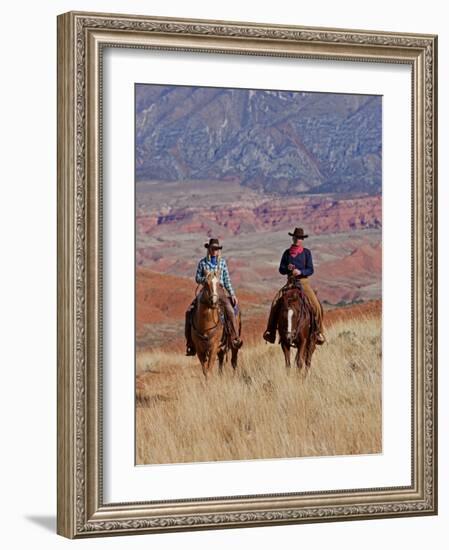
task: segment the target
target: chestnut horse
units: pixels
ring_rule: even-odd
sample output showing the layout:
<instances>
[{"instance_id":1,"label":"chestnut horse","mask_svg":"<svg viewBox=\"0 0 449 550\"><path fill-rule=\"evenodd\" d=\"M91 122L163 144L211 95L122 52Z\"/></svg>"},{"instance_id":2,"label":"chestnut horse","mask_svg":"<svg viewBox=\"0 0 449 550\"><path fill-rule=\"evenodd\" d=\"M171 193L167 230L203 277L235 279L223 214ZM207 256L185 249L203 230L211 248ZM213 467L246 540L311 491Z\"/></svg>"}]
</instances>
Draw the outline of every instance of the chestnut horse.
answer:
<instances>
[{"instance_id":1,"label":"chestnut horse","mask_svg":"<svg viewBox=\"0 0 449 550\"><path fill-rule=\"evenodd\" d=\"M206 380L218 356L220 373L222 373L224 359L230 349L232 349L231 362L234 372L237 367L237 363L238 349L231 348L230 341L230 337L226 329L224 321L224 314L220 305L220 297L223 293L219 289L220 272L208 271L202 288L197 297L197 302L192 320L192 339ZM239 326L241 330L241 320L239 311L238 316Z\"/></svg>"},{"instance_id":2,"label":"chestnut horse","mask_svg":"<svg viewBox=\"0 0 449 550\"><path fill-rule=\"evenodd\" d=\"M290 347L297 347L295 362L297 368L301 369L305 367L307 373L310 368L312 356L316 347L316 343L315 336L318 330L312 305L300 286L292 279L290 279L283 291L279 310L278 325L281 346L284 354L286 368L291 368L290 357Z\"/></svg>"}]
</instances>

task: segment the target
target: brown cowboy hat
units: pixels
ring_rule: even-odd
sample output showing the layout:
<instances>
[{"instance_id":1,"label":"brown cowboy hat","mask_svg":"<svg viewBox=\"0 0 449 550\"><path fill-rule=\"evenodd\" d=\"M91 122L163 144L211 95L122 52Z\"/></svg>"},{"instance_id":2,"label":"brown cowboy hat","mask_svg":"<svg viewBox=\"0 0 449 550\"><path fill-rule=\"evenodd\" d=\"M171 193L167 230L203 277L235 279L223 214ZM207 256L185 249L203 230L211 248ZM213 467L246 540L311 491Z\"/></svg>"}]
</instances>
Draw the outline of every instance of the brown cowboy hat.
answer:
<instances>
[{"instance_id":1,"label":"brown cowboy hat","mask_svg":"<svg viewBox=\"0 0 449 550\"><path fill-rule=\"evenodd\" d=\"M295 228L293 233L288 233L290 236L295 237L299 239L303 239L308 237L308 235L304 234L304 232L303 228L297 228L299 227Z\"/></svg>"},{"instance_id":2,"label":"brown cowboy hat","mask_svg":"<svg viewBox=\"0 0 449 550\"><path fill-rule=\"evenodd\" d=\"M207 248L222 249L223 247L219 245L219 240L214 238L209 239L209 243L205 243L204 245L206 249Z\"/></svg>"}]
</instances>

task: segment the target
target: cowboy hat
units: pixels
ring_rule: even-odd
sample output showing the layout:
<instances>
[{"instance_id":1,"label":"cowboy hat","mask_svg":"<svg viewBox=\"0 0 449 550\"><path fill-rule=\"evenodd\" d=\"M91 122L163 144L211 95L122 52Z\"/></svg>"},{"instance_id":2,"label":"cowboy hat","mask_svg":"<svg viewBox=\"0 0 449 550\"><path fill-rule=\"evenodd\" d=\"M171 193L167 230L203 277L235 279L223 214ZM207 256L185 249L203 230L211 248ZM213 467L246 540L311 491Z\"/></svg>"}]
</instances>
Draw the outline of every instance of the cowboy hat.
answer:
<instances>
[{"instance_id":1,"label":"cowboy hat","mask_svg":"<svg viewBox=\"0 0 449 550\"><path fill-rule=\"evenodd\" d=\"M299 227L295 228L293 233L288 233L290 236L295 237L299 239L303 239L308 237L308 235L304 234L304 232L303 228L297 228Z\"/></svg>"},{"instance_id":2,"label":"cowboy hat","mask_svg":"<svg viewBox=\"0 0 449 550\"><path fill-rule=\"evenodd\" d=\"M205 248L211 248L218 249L222 249L222 246L219 245L219 240L217 239L212 238L208 241L210 242L204 244Z\"/></svg>"}]
</instances>

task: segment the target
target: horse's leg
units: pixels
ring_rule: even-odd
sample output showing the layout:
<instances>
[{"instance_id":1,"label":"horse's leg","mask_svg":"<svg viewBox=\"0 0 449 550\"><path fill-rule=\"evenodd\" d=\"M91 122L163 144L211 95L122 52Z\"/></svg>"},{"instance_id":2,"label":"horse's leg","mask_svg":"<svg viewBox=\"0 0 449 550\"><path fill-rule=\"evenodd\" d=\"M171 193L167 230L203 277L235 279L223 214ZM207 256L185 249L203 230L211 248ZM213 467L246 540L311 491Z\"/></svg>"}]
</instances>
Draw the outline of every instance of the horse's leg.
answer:
<instances>
[{"instance_id":1,"label":"horse's leg","mask_svg":"<svg viewBox=\"0 0 449 550\"><path fill-rule=\"evenodd\" d=\"M217 359L218 350L218 346L216 343L214 346L213 344L209 351L207 363L207 371L210 373Z\"/></svg>"},{"instance_id":2,"label":"horse's leg","mask_svg":"<svg viewBox=\"0 0 449 550\"><path fill-rule=\"evenodd\" d=\"M231 357L231 364L233 368L234 374L237 370L238 362L238 351L240 350L232 348Z\"/></svg>"},{"instance_id":3,"label":"horse's leg","mask_svg":"<svg viewBox=\"0 0 449 550\"><path fill-rule=\"evenodd\" d=\"M284 354L286 368L291 368L290 355L290 344L287 342L283 340L282 339L281 344L282 350Z\"/></svg>"},{"instance_id":4,"label":"horse's leg","mask_svg":"<svg viewBox=\"0 0 449 550\"><path fill-rule=\"evenodd\" d=\"M305 355L307 342L307 338L305 338L302 334L298 343L296 358L296 364L297 368L301 369L304 367L305 363Z\"/></svg>"},{"instance_id":5,"label":"horse's leg","mask_svg":"<svg viewBox=\"0 0 449 550\"><path fill-rule=\"evenodd\" d=\"M219 363L219 374L222 375L223 373L223 366L225 354L225 352L224 348L220 348L220 349L217 354Z\"/></svg>"},{"instance_id":6,"label":"horse's leg","mask_svg":"<svg viewBox=\"0 0 449 550\"><path fill-rule=\"evenodd\" d=\"M306 366L306 373L310 370L311 364L312 356L315 350L316 346L315 342L312 340L313 341L309 341L309 345L307 347L305 364ZM310 337L312 335L309 335L309 339Z\"/></svg>"},{"instance_id":7,"label":"horse's leg","mask_svg":"<svg viewBox=\"0 0 449 550\"><path fill-rule=\"evenodd\" d=\"M206 380L207 380L208 375L207 364L207 353L201 346L201 350L197 348L197 355L201 365L203 374Z\"/></svg>"},{"instance_id":8,"label":"horse's leg","mask_svg":"<svg viewBox=\"0 0 449 550\"><path fill-rule=\"evenodd\" d=\"M237 349L231 348L231 364L233 368L233 372L235 373L237 372L238 362L238 355L239 349ZM238 316L239 336L240 338L241 334L242 326L241 316L241 312L239 309Z\"/></svg>"}]
</instances>

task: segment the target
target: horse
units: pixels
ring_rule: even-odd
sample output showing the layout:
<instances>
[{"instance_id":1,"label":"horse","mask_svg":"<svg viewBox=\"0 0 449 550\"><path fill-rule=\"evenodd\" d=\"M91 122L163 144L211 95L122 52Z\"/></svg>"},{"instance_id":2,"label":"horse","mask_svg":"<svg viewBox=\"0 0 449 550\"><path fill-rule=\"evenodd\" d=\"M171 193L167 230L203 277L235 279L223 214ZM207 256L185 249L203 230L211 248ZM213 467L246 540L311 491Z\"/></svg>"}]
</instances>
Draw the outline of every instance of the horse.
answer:
<instances>
[{"instance_id":1,"label":"horse","mask_svg":"<svg viewBox=\"0 0 449 550\"><path fill-rule=\"evenodd\" d=\"M278 328L281 346L284 354L286 368L291 368L290 355L290 347L296 347L295 365L299 369L305 368L306 375L311 367L312 356L316 347L315 335L318 330L312 305L300 286L293 278L289 278L287 285L283 289L279 311L278 324Z\"/></svg>"},{"instance_id":2,"label":"horse","mask_svg":"<svg viewBox=\"0 0 449 550\"><path fill-rule=\"evenodd\" d=\"M207 381L210 372L218 356L220 374L222 373L224 360L229 350L232 350L231 362L234 372L237 368L237 363L238 349L231 348L230 336L226 328L224 318L224 313L220 305L220 272L212 271L207 271L202 289L197 296L197 303L192 320L191 331L192 338L202 369L204 375ZM241 317L239 310L238 317L239 328L241 331Z\"/></svg>"}]
</instances>

